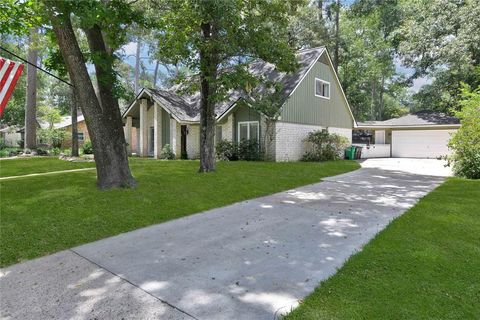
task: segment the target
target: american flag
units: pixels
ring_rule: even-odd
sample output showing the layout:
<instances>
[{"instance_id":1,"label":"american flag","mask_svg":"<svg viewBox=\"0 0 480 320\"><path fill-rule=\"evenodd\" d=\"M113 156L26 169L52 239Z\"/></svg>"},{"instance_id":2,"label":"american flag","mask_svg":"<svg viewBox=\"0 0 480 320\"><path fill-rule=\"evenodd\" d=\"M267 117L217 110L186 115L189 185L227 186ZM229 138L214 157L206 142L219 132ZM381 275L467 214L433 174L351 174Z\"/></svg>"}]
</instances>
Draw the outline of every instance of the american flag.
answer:
<instances>
[{"instance_id":1,"label":"american flag","mask_svg":"<svg viewBox=\"0 0 480 320\"><path fill-rule=\"evenodd\" d=\"M16 62L0 57L0 117L2 116L6 105L21 74L24 67L24 65L20 63Z\"/></svg>"}]
</instances>

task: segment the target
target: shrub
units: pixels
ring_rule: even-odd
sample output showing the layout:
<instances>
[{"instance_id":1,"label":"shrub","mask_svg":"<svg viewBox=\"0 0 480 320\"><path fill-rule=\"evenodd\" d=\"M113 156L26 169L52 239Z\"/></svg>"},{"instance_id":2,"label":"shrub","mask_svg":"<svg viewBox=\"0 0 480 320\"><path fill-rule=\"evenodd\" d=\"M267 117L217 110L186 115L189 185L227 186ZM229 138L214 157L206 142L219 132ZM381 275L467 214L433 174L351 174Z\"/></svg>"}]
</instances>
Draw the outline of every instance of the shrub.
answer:
<instances>
[{"instance_id":1,"label":"shrub","mask_svg":"<svg viewBox=\"0 0 480 320\"><path fill-rule=\"evenodd\" d=\"M170 160L174 160L175 159L175 155L171 146L169 145L171 144L166 144L162 149L160 153L160 159Z\"/></svg>"},{"instance_id":2,"label":"shrub","mask_svg":"<svg viewBox=\"0 0 480 320\"><path fill-rule=\"evenodd\" d=\"M235 161L238 160L238 150L236 145L232 142L228 140L224 139L217 143L216 148L216 153L217 157L221 160Z\"/></svg>"},{"instance_id":3,"label":"shrub","mask_svg":"<svg viewBox=\"0 0 480 320\"><path fill-rule=\"evenodd\" d=\"M337 160L343 158L344 149L348 146L349 142L347 138L343 136L336 134L331 134L326 130L317 130L309 133L305 141L311 145L311 150L306 152L302 158L302 161L318 161Z\"/></svg>"},{"instance_id":4,"label":"shrub","mask_svg":"<svg viewBox=\"0 0 480 320\"><path fill-rule=\"evenodd\" d=\"M216 152L217 156L220 160L233 161L241 160L250 161L257 161L262 159L261 154L258 142L254 140L242 140L239 145L231 141L227 140L222 140L216 144Z\"/></svg>"},{"instance_id":5,"label":"shrub","mask_svg":"<svg viewBox=\"0 0 480 320\"><path fill-rule=\"evenodd\" d=\"M257 141L255 140L242 140L239 145L238 148L238 158L241 160L252 161L256 161L261 160L259 145Z\"/></svg>"},{"instance_id":6,"label":"shrub","mask_svg":"<svg viewBox=\"0 0 480 320\"><path fill-rule=\"evenodd\" d=\"M3 139L0 139L0 150L3 150L7 148L8 147Z\"/></svg>"},{"instance_id":7,"label":"shrub","mask_svg":"<svg viewBox=\"0 0 480 320\"><path fill-rule=\"evenodd\" d=\"M48 155L48 151L46 149L42 148L37 148L35 151L37 155L42 156L46 156Z\"/></svg>"},{"instance_id":8,"label":"shrub","mask_svg":"<svg viewBox=\"0 0 480 320\"><path fill-rule=\"evenodd\" d=\"M449 146L453 151L452 156L448 157L449 163L453 163L453 171L455 175L473 179L480 179L480 86L475 90L472 91L468 86L463 85L460 104L461 109L458 111L454 111L456 117L460 118L461 126L452 136L449 142Z\"/></svg>"},{"instance_id":9,"label":"shrub","mask_svg":"<svg viewBox=\"0 0 480 320\"><path fill-rule=\"evenodd\" d=\"M88 141L85 141L82 147L83 153L86 154L93 154L93 146L90 140L86 140Z\"/></svg>"},{"instance_id":10,"label":"shrub","mask_svg":"<svg viewBox=\"0 0 480 320\"><path fill-rule=\"evenodd\" d=\"M52 148L49 152L51 153L49 154L55 155L59 155L61 151L60 148Z\"/></svg>"},{"instance_id":11,"label":"shrub","mask_svg":"<svg viewBox=\"0 0 480 320\"><path fill-rule=\"evenodd\" d=\"M39 129L38 132L38 136L41 142L48 145L56 148L60 148L64 139L65 139L66 135L66 131L62 129L59 129L50 128L46 129Z\"/></svg>"},{"instance_id":12,"label":"shrub","mask_svg":"<svg viewBox=\"0 0 480 320\"><path fill-rule=\"evenodd\" d=\"M9 157L10 153L10 150L5 148L3 149L1 149L0 152L0 158Z\"/></svg>"}]
</instances>

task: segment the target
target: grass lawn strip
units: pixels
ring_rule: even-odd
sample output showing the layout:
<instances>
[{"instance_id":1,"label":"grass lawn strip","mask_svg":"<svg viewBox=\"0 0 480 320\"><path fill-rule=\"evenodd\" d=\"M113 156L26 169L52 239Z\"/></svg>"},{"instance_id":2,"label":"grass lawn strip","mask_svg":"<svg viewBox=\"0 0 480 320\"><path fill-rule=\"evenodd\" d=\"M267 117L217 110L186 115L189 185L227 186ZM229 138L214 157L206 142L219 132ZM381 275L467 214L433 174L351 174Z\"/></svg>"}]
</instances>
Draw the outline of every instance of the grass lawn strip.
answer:
<instances>
[{"instance_id":1,"label":"grass lawn strip","mask_svg":"<svg viewBox=\"0 0 480 320\"><path fill-rule=\"evenodd\" d=\"M84 168L94 168L96 163L90 162L73 162L61 160L55 157L32 157L30 158L20 158L0 160L0 177L18 176L37 173L43 173L47 172L68 170Z\"/></svg>"},{"instance_id":2,"label":"grass lawn strip","mask_svg":"<svg viewBox=\"0 0 480 320\"><path fill-rule=\"evenodd\" d=\"M4 177L0 177L0 180L5 180L18 179L32 177L37 176L41 176L57 174L68 173L93 170L97 169L95 168L81 168L79 169L72 169L59 171L55 171L39 173L35 173L23 175L13 176Z\"/></svg>"},{"instance_id":3,"label":"grass lawn strip","mask_svg":"<svg viewBox=\"0 0 480 320\"><path fill-rule=\"evenodd\" d=\"M1 227L0 262L3 266L55 252L78 245L143 227L244 200L262 196L308 184L319 182L322 178L347 172L359 168L358 162L350 161L341 161L317 163L219 162L216 173L206 174L197 174L198 161L159 161L148 159L131 159L131 168L138 182L137 189L121 189L106 191L100 191L96 189L95 171L66 173L56 176L39 176L28 178L0 181L1 194L0 211Z\"/></svg>"},{"instance_id":4,"label":"grass lawn strip","mask_svg":"<svg viewBox=\"0 0 480 320\"><path fill-rule=\"evenodd\" d=\"M322 283L300 306L287 316L284 320L311 319L480 319L480 181L450 178L446 182L422 199L416 205L394 221L380 233L356 255L352 256L336 274Z\"/></svg>"}]
</instances>

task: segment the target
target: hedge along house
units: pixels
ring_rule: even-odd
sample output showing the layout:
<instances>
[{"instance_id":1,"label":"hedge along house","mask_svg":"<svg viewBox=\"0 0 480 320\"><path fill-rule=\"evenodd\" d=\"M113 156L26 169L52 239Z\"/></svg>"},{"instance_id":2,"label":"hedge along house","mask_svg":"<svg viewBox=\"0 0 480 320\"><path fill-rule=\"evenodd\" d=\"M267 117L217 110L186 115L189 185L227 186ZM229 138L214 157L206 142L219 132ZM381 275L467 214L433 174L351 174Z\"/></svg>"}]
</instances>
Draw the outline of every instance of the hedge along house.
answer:
<instances>
[{"instance_id":1,"label":"hedge along house","mask_svg":"<svg viewBox=\"0 0 480 320\"><path fill-rule=\"evenodd\" d=\"M307 150L305 139L308 133L317 130L326 129L331 133L338 133L351 141L352 132L355 122L346 98L332 64L329 54L324 47L299 51L298 55L299 69L294 73L287 74L276 71L274 65L260 61L250 64L250 71L269 80L281 83L282 87L281 114L271 127L272 137L266 138L266 117L248 106L242 96L242 90L233 90L225 101L216 105L215 109L217 124L215 132L216 143L223 139L239 142L245 139L256 140L266 152L268 158L275 161L292 161L299 160ZM199 157L199 147L200 93L188 95L178 94L176 88L167 90L147 89L142 90L123 115L128 152L143 156L159 157L161 150L166 144L170 144L177 157L193 159Z\"/></svg>"}]
</instances>

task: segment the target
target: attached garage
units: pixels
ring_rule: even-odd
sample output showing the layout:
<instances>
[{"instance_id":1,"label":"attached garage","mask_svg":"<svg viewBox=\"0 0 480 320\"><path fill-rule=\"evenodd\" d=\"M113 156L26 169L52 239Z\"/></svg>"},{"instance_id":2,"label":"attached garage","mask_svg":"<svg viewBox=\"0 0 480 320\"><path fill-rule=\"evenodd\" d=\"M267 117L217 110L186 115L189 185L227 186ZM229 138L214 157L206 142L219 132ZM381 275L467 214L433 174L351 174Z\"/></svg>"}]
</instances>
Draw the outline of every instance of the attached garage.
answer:
<instances>
[{"instance_id":1,"label":"attached garage","mask_svg":"<svg viewBox=\"0 0 480 320\"><path fill-rule=\"evenodd\" d=\"M370 132L371 139L370 143L365 146L365 158L375 156L375 151L389 146L391 157L406 158L438 158L450 154L451 150L447 147L451 136L460 126L459 119L442 113L430 112L419 112L401 117L384 121L372 121L359 123L355 129Z\"/></svg>"},{"instance_id":2,"label":"attached garage","mask_svg":"<svg viewBox=\"0 0 480 320\"><path fill-rule=\"evenodd\" d=\"M391 135L391 157L408 158L437 158L449 154L448 144L451 134L456 130L392 130Z\"/></svg>"}]
</instances>

